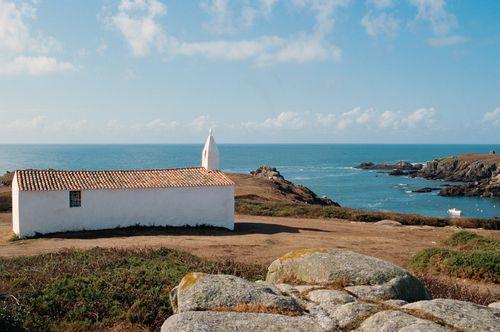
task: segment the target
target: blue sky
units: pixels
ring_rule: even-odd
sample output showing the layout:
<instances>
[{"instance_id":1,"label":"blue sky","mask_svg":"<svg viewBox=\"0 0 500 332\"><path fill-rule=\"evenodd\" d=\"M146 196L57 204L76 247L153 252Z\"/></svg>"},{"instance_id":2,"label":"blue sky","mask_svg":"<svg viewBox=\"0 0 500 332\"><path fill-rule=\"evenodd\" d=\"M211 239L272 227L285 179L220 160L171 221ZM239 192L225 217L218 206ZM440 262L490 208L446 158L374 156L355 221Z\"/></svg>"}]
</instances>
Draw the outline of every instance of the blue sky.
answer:
<instances>
[{"instance_id":1,"label":"blue sky","mask_svg":"<svg viewBox=\"0 0 500 332\"><path fill-rule=\"evenodd\" d=\"M500 1L394 0L200 0L186 1L146 0L26 1L0 0L0 143L202 143L209 128L214 128L217 141L227 143L500 143Z\"/></svg>"}]
</instances>

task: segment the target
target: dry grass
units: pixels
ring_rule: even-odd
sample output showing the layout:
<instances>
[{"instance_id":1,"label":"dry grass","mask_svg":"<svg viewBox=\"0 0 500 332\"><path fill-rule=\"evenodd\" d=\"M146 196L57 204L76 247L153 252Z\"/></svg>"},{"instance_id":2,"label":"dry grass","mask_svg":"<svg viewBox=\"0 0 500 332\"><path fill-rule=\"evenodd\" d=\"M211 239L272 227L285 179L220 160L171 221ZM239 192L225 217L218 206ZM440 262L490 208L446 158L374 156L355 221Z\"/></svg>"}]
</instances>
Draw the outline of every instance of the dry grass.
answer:
<instances>
[{"instance_id":1,"label":"dry grass","mask_svg":"<svg viewBox=\"0 0 500 332\"><path fill-rule=\"evenodd\" d=\"M96 248L89 250L66 250L58 253L8 259L0 259L0 331L37 330L99 330L115 328L119 326L134 326L134 329L157 330L166 318L172 314L168 293L181 279L185 274L194 271L231 274L251 280L264 278L266 268L260 265L239 263L225 260L211 261L202 259L184 252L169 249L151 250L129 250Z\"/></svg>"},{"instance_id":2,"label":"dry grass","mask_svg":"<svg viewBox=\"0 0 500 332\"><path fill-rule=\"evenodd\" d=\"M484 290L476 286L464 284L451 277L445 277L429 273L418 273L417 276L431 293L434 298L441 298L454 299L463 301L467 301L482 305L487 305L493 302L499 301L500 299L492 294L491 292Z\"/></svg>"},{"instance_id":3,"label":"dry grass","mask_svg":"<svg viewBox=\"0 0 500 332\"><path fill-rule=\"evenodd\" d=\"M254 313L260 313L277 314L291 316L298 316L303 315L303 312L295 311L297 310L292 310L287 308L283 308L271 307L260 304L243 303L233 306L223 306L213 307L209 309L212 311L233 312Z\"/></svg>"}]
</instances>

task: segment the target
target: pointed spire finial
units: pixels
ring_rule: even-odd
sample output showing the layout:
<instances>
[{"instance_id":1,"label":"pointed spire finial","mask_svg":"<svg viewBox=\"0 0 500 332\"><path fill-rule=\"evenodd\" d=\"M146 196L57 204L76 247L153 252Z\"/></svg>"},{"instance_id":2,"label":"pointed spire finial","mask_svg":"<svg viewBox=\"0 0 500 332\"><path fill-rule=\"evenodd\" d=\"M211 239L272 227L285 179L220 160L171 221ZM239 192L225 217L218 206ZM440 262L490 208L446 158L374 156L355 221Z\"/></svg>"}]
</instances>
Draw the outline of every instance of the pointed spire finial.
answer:
<instances>
[{"instance_id":1,"label":"pointed spire finial","mask_svg":"<svg viewBox=\"0 0 500 332\"><path fill-rule=\"evenodd\" d=\"M212 129L210 129L202 154L202 166L208 169L220 169L219 152L212 134Z\"/></svg>"}]
</instances>

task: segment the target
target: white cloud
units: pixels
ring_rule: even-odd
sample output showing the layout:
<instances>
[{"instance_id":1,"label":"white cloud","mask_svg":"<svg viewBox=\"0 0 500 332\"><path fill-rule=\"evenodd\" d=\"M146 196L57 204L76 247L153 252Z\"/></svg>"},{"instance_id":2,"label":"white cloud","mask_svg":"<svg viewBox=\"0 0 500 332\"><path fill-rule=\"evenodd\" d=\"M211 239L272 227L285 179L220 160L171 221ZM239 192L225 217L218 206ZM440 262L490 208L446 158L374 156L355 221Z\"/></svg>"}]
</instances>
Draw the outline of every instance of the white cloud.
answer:
<instances>
[{"instance_id":1,"label":"white cloud","mask_svg":"<svg viewBox=\"0 0 500 332\"><path fill-rule=\"evenodd\" d=\"M434 108L420 108L410 114L403 120L408 127L416 127L422 124L423 124L427 127L431 127L434 122L435 111Z\"/></svg>"},{"instance_id":2,"label":"white cloud","mask_svg":"<svg viewBox=\"0 0 500 332\"><path fill-rule=\"evenodd\" d=\"M400 112L389 111L377 112L372 109L368 109L364 110L358 107L350 111L339 114L316 114L316 122L319 126L333 128L340 130L353 129L373 129L378 128L382 129L401 130L421 128L431 128L434 123L435 110L432 108L422 108L408 114L404 114Z\"/></svg>"},{"instance_id":3,"label":"white cloud","mask_svg":"<svg viewBox=\"0 0 500 332\"><path fill-rule=\"evenodd\" d=\"M28 14L20 8L13 2L11 2L0 0L0 47L10 51L23 51L28 45L28 41L30 37L29 31L22 19Z\"/></svg>"},{"instance_id":4,"label":"white cloud","mask_svg":"<svg viewBox=\"0 0 500 332\"><path fill-rule=\"evenodd\" d=\"M435 38L429 38L428 43L432 46L445 46L454 45L466 41L466 38L456 35L449 36L450 34L458 25L458 21L455 15L447 12L445 7L446 5L446 0L410 0L410 3L417 8L417 14L416 18L420 20L428 21Z\"/></svg>"},{"instance_id":5,"label":"white cloud","mask_svg":"<svg viewBox=\"0 0 500 332\"><path fill-rule=\"evenodd\" d=\"M126 40L131 48L134 56L143 56L147 55L152 47L161 50L165 42L165 37L162 25L157 21L160 17L165 15L167 10L166 6L157 0L122 0L118 6L118 12L113 16L109 18L110 24L114 27L119 30L122 35Z\"/></svg>"},{"instance_id":6,"label":"white cloud","mask_svg":"<svg viewBox=\"0 0 500 332\"><path fill-rule=\"evenodd\" d=\"M39 75L67 71L75 68L70 62L62 62L53 57L46 56L49 53L61 50L61 44L55 39L40 32L33 34L30 30L26 21L36 19L36 7L37 1L12 1L0 0L0 51L3 51L3 58L0 64L0 75L14 75L18 74Z\"/></svg>"},{"instance_id":7,"label":"white cloud","mask_svg":"<svg viewBox=\"0 0 500 332\"><path fill-rule=\"evenodd\" d=\"M197 117L191 121L190 126L193 129L197 132L206 131L211 128L215 128L216 127L216 123L212 121L208 115L202 115Z\"/></svg>"},{"instance_id":8,"label":"white cloud","mask_svg":"<svg viewBox=\"0 0 500 332\"><path fill-rule=\"evenodd\" d=\"M54 131L63 132L69 132L73 133L77 131L80 131L86 128L88 124L88 120L75 120L77 121L69 120L61 120L54 123L52 128Z\"/></svg>"},{"instance_id":9,"label":"white cloud","mask_svg":"<svg viewBox=\"0 0 500 332\"><path fill-rule=\"evenodd\" d=\"M0 0L0 50L16 53L28 51L42 53L48 53L55 50L59 50L61 47L60 43L52 37L46 36L40 32L33 36L25 21L36 19L36 10L35 6L36 2L16 2L4 0Z\"/></svg>"},{"instance_id":10,"label":"white cloud","mask_svg":"<svg viewBox=\"0 0 500 332\"><path fill-rule=\"evenodd\" d=\"M125 127L124 125L120 123L121 122L115 119L110 119L112 120L108 120L105 125L106 129L115 130L121 129Z\"/></svg>"},{"instance_id":11,"label":"white cloud","mask_svg":"<svg viewBox=\"0 0 500 332\"><path fill-rule=\"evenodd\" d=\"M435 110L432 108L421 108L411 113L406 115L399 112L387 111L383 112L379 117L378 122L379 126L382 128L397 130L403 130L421 128L432 128L434 123Z\"/></svg>"},{"instance_id":12,"label":"white cloud","mask_svg":"<svg viewBox=\"0 0 500 332\"><path fill-rule=\"evenodd\" d=\"M232 13L230 9L228 0L213 0L209 2L203 2L200 6L211 18L210 22L205 22L203 25L205 29L213 33L218 34L228 34L236 32L237 28L233 25L232 18Z\"/></svg>"},{"instance_id":13,"label":"white cloud","mask_svg":"<svg viewBox=\"0 0 500 332\"><path fill-rule=\"evenodd\" d=\"M350 128L353 126L363 126L367 125L372 121L373 117L373 110L371 109L363 110L358 107L346 112L339 114L341 115L331 114L316 114L316 120L319 125L325 127L334 127L340 130Z\"/></svg>"},{"instance_id":14,"label":"white cloud","mask_svg":"<svg viewBox=\"0 0 500 332\"><path fill-rule=\"evenodd\" d=\"M31 119L19 119L15 120L10 123L6 126L10 129L22 130L27 129L33 130L41 127L46 123L47 117L42 115L37 115L39 116L36 116Z\"/></svg>"},{"instance_id":15,"label":"white cloud","mask_svg":"<svg viewBox=\"0 0 500 332\"><path fill-rule=\"evenodd\" d=\"M264 37L253 40L227 41L223 40L219 41L199 42L180 42L171 38L169 45L169 51L171 55L202 56L211 59L236 60L242 60L256 57L268 51L285 43L283 39L276 37Z\"/></svg>"},{"instance_id":16,"label":"white cloud","mask_svg":"<svg viewBox=\"0 0 500 332\"><path fill-rule=\"evenodd\" d=\"M380 35L385 35L389 37L394 37L397 33L399 26L399 21L392 14L384 13L385 12L375 15L370 13L365 15L361 20L361 24L365 29L368 34L373 37L376 37Z\"/></svg>"},{"instance_id":17,"label":"white cloud","mask_svg":"<svg viewBox=\"0 0 500 332\"><path fill-rule=\"evenodd\" d=\"M449 46L459 44L466 42L467 42L467 38L457 35L451 35L453 36L449 36L430 38L428 39L428 43L432 46L438 47L445 46Z\"/></svg>"},{"instance_id":18,"label":"white cloud","mask_svg":"<svg viewBox=\"0 0 500 332\"><path fill-rule=\"evenodd\" d=\"M18 56L8 62L0 63L0 75L8 75L27 74L36 76L76 70L73 64L66 62L61 62L54 58L46 56Z\"/></svg>"},{"instance_id":19,"label":"white cloud","mask_svg":"<svg viewBox=\"0 0 500 332\"><path fill-rule=\"evenodd\" d=\"M378 8L382 8L391 7L393 4L393 0L367 0L367 3L374 6Z\"/></svg>"},{"instance_id":20,"label":"white cloud","mask_svg":"<svg viewBox=\"0 0 500 332\"><path fill-rule=\"evenodd\" d=\"M317 61L332 60L336 62L341 62L341 50L335 45L317 37L303 36L300 38L286 41L281 48L273 52L264 53L259 55L257 59L257 64L262 65L268 65L279 62L288 62L301 63L313 61Z\"/></svg>"},{"instance_id":21,"label":"white cloud","mask_svg":"<svg viewBox=\"0 0 500 332\"><path fill-rule=\"evenodd\" d=\"M337 62L341 61L341 51L335 44L325 39L333 28L335 9L348 5L349 0L291 0L292 6L301 10L306 9L315 16L315 27L311 33L299 32L290 37L281 37L270 35L265 35L251 39L243 40L233 39L229 40L185 41L175 36L165 34L165 30L159 22L159 17L166 14L166 7L156 0L122 0L118 6L118 11L114 16L108 17L107 21L121 32L131 46L134 55L139 56L147 55L152 47L156 47L166 58L178 56L196 56L214 60L249 60L260 66L264 66L283 62L300 63L315 61L327 61L332 60ZM278 0L261 0L257 2L246 2L239 4L225 0L204 1L200 7L211 16L210 23L205 23L206 27L219 34L235 32L242 28L251 27L257 17L269 17ZM235 6L238 10L234 11Z\"/></svg>"},{"instance_id":22,"label":"white cloud","mask_svg":"<svg viewBox=\"0 0 500 332\"><path fill-rule=\"evenodd\" d=\"M252 40L226 41L226 40L203 42L181 42L171 38L169 42L168 50L170 55L199 56L214 60L242 60L253 59L256 64L262 66L285 62L302 63L310 61L317 61L332 60L338 62L341 60L341 50L333 44L325 41L321 39L309 36L305 36L295 39L285 39L274 36L266 36Z\"/></svg>"},{"instance_id":23,"label":"white cloud","mask_svg":"<svg viewBox=\"0 0 500 332\"><path fill-rule=\"evenodd\" d=\"M262 123L262 127L267 128L274 128L295 129L299 129L303 128L306 124L302 114L294 112L281 112L277 117L273 118L268 118Z\"/></svg>"},{"instance_id":24,"label":"white cloud","mask_svg":"<svg viewBox=\"0 0 500 332\"><path fill-rule=\"evenodd\" d=\"M233 34L237 32L251 28L255 23L258 18L268 18L277 2L277 0L263 0L251 2L238 2L226 0L208 0L201 3L200 8L210 17L209 21L203 23L204 29L212 33L220 35L227 34Z\"/></svg>"},{"instance_id":25,"label":"white cloud","mask_svg":"<svg viewBox=\"0 0 500 332\"><path fill-rule=\"evenodd\" d=\"M154 119L146 124L145 127L151 129L174 129L178 127L179 127L180 124L178 122L174 121L166 122L160 119Z\"/></svg>"},{"instance_id":26,"label":"white cloud","mask_svg":"<svg viewBox=\"0 0 500 332\"><path fill-rule=\"evenodd\" d=\"M265 17L269 17L277 3L277 0L260 0L260 7L261 11L264 16Z\"/></svg>"},{"instance_id":27,"label":"white cloud","mask_svg":"<svg viewBox=\"0 0 500 332\"><path fill-rule=\"evenodd\" d=\"M318 37L322 38L331 32L334 25L334 15L337 9L342 7L346 7L350 2L350 0L291 0L293 5L300 9L307 9L312 12L315 16L316 20L315 30L314 32Z\"/></svg>"},{"instance_id":28,"label":"white cloud","mask_svg":"<svg viewBox=\"0 0 500 332\"><path fill-rule=\"evenodd\" d=\"M490 124L494 126L500 126L500 107L497 107L494 111L485 113L482 119L482 122Z\"/></svg>"},{"instance_id":29,"label":"white cloud","mask_svg":"<svg viewBox=\"0 0 500 332\"><path fill-rule=\"evenodd\" d=\"M246 122L241 124L244 128L257 130L268 129L275 129L292 130L301 129L307 126L307 121L306 117L310 114L306 113L290 112L282 112L275 117L267 119L262 122Z\"/></svg>"}]
</instances>

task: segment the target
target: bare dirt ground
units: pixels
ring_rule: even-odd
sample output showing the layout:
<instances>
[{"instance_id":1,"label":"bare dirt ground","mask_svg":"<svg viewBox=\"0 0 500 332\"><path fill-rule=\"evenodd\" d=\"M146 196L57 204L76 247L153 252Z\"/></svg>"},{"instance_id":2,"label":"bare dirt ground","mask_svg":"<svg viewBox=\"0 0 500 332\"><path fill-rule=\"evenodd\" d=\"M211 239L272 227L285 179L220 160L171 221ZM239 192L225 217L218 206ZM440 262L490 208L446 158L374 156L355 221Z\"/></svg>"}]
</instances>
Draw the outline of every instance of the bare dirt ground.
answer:
<instances>
[{"instance_id":1,"label":"bare dirt ground","mask_svg":"<svg viewBox=\"0 0 500 332\"><path fill-rule=\"evenodd\" d=\"M9 241L13 234L11 230L11 213L1 213L0 218L0 257L9 257L52 252L65 248L120 247L126 248L135 247L165 247L185 250L199 256L212 258L221 257L248 262L269 263L278 257L290 251L303 248L322 247L344 248L383 259L402 265L417 252L425 248L437 245L458 230L452 227L410 226L397 227L383 226L367 223L353 222L337 219L330 220L247 216L238 215L234 232L222 230L187 228L177 229L173 228L163 229L109 230L54 234L43 238ZM483 230L474 230L485 236L500 238L500 232Z\"/></svg>"}]
</instances>

